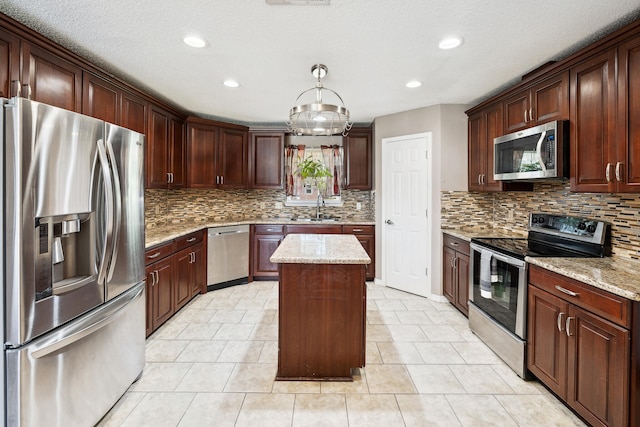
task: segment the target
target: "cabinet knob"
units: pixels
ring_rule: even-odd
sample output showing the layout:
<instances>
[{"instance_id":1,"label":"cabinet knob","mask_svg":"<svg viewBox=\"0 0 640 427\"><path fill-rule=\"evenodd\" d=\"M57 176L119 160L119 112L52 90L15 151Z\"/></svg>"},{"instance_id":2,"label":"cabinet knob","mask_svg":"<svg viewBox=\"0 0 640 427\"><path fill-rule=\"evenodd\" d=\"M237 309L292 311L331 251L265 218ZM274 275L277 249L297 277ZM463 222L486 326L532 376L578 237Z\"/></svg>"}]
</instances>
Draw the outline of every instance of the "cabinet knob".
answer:
<instances>
[{"instance_id":1,"label":"cabinet knob","mask_svg":"<svg viewBox=\"0 0 640 427\"><path fill-rule=\"evenodd\" d=\"M198 239L195 237L193 237L186 240L188 241L186 242L190 243L195 241Z\"/></svg>"},{"instance_id":2,"label":"cabinet knob","mask_svg":"<svg viewBox=\"0 0 640 427\"><path fill-rule=\"evenodd\" d=\"M606 181L609 182L611 182L610 175L610 169L612 165L611 163L607 163L605 170Z\"/></svg>"},{"instance_id":3,"label":"cabinet knob","mask_svg":"<svg viewBox=\"0 0 640 427\"><path fill-rule=\"evenodd\" d=\"M616 181L620 182L622 180L621 175L621 169L622 163L617 161L615 171Z\"/></svg>"},{"instance_id":4,"label":"cabinet knob","mask_svg":"<svg viewBox=\"0 0 640 427\"><path fill-rule=\"evenodd\" d=\"M157 252L153 254L147 256L148 258L153 259L157 258L160 254L160 252Z\"/></svg>"},{"instance_id":5,"label":"cabinet knob","mask_svg":"<svg viewBox=\"0 0 640 427\"><path fill-rule=\"evenodd\" d=\"M564 312L560 312L558 315L557 320L557 327L559 332L562 332L563 330L562 326L563 326L562 318L565 314Z\"/></svg>"},{"instance_id":6,"label":"cabinet knob","mask_svg":"<svg viewBox=\"0 0 640 427\"><path fill-rule=\"evenodd\" d=\"M571 320L575 318L572 317L567 317L565 325L565 331L567 336L570 337L573 335L570 331L570 328Z\"/></svg>"}]
</instances>

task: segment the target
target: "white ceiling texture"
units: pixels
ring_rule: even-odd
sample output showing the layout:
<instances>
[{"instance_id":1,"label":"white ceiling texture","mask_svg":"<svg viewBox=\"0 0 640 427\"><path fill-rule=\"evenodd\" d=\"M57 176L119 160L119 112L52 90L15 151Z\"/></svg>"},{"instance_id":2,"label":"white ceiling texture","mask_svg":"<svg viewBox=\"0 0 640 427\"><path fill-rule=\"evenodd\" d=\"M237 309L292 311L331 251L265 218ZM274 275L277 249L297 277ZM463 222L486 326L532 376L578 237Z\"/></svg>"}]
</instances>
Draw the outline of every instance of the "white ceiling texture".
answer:
<instances>
[{"instance_id":1,"label":"white ceiling texture","mask_svg":"<svg viewBox=\"0 0 640 427\"><path fill-rule=\"evenodd\" d=\"M355 123L370 123L375 117L442 103L475 104L520 79L522 75L551 60L560 59L640 16L640 3L635 0L331 0L329 5L269 5L262 0L0 0L0 11L97 64L107 71L195 115L254 125L283 125L298 95L316 84L310 70L314 63L324 63L330 71L322 83L340 94ZM450 50L439 50L438 41L449 34L464 37L463 46ZM207 41L206 48L196 49L183 44L182 37L189 34L199 35ZM237 80L241 85L233 90L221 84L227 77ZM417 89L407 89L404 83L416 79L424 83Z\"/></svg>"}]
</instances>

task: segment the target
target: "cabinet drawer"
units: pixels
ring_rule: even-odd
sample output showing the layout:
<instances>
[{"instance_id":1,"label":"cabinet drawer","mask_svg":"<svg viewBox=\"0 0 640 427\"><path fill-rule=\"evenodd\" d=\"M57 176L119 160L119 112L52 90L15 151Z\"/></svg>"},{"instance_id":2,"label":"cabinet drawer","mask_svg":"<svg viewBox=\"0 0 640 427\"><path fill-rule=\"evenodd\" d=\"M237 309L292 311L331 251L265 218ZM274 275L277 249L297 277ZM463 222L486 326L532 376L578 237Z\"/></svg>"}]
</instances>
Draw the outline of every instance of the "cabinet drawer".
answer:
<instances>
[{"instance_id":1,"label":"cabinet drawer","mask_svg":"<svg viewBox=\"0 0 640 427\"><path fill-rule=\"evenodd\" d=\"M257 234L283 234L284 232L284 225L266 225L262 224L264 225L254 225L254 232Z\"/></svg>"},{"instance_id":2,"label":"cabinet drawer","mask_svg":"<svg viewBox=\"0 0 640 427\"><path fill-rule=\"evenodd\" d=\"M200 242L203 240L203 231L198 231L175 239L176 245L175 251L179 251L182 249Z\"/></svg>"},{"instance_id":3,"label":"cabinet drawer","mask_svg":"<svg viewBox=\"0 0 640 427\"><path fill-rule=\"evenodd\" d=\"M286 225L286 233L289 234L342 234L342 226L338 225Z\"/></svg>"},{"instance_id":4,"label":"cabinet drawer","mask_svg":"<svg viewBox=\"0 0 640 427\"><path fill-rule=\"evenodd\" d=\"M443 246L451 248L459 252L469 255L470 253L470 244L469 242L445 233L443 233Z\"/></svg>"},{"instance_id":5,"label":"cabinet drawer","mask_svg":"<svg viewBox=\"0 0 640 427\"><path fill-rule=\"evenodd\" d=\"M532 264L529 269L529 283L575 305L625 327L630 328L631 322L631 316L630 301L624 298L575 280L536 266Z\"/></svg>"},{"instance_id":6,"label":"cabinet drawer","mask_svg":"<svg viewBox=\"0 0 640 427\"><path fill-rule=\"evenodd\" d=\"M371 225L342 225L342 232L345 234L362 234L371 235L375 234L375 226Z\"/></svg>"},{"instance_id":7,"label":"cabinet drawer","mask_svg":"<svg viewBox=\"0 0 640 427\"><path fill-rule=\"evenodd\" d=\"M174 253L174 242L172 239L171 241L152 247L146 250L145 255L145 266L155 262L160 260Z\"/></svg>"}]
</instances>

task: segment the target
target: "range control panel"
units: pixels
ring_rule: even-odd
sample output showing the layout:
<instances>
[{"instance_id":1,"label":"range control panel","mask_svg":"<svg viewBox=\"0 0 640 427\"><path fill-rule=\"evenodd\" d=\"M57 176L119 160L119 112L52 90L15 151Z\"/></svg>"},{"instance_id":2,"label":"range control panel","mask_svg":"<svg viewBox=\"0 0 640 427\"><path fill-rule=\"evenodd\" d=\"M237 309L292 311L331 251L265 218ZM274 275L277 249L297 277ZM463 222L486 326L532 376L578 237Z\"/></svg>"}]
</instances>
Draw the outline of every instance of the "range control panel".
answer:
<instances>
[{"instance_id":1,"label":"range control panel","mask_svg":"<svg viewBox=\"0 0 640 427\"><path fill-rule=\"evenodd\" d=\"M604 222L585 218L550 214L540 213L531 213L529 220L529 230L549 234L560 235L582 241L599 244L604 242L608 224Z\"/></svg>"}]
</instances>

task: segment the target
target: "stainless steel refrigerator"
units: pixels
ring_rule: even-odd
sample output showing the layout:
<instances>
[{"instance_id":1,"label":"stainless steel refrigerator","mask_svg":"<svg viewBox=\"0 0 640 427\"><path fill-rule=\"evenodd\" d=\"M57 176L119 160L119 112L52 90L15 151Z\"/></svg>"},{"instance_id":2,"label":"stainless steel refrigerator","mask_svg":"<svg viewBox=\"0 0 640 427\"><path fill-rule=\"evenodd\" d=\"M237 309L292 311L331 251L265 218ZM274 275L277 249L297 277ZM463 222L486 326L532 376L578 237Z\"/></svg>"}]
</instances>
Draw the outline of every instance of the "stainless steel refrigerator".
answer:
<instances>
[{"instance_id":1,"label":"stainless steel refrigerator","mask_svg":"<svg viewBox=\"0 0 640 427\"><path fill-rule=\"evenodd\" d=\"M4 356L2 360L4 421L7 426L91 426L98 422L140 375L144 366L145 316L144 279L144 188L143 173L144 135L89 117L21 98L2 99L3 148L0 153L0 171L3 206L0 231L2 243L0 255L3 288L0 293L3 324Z\"/></svg>"}]
</instances>

